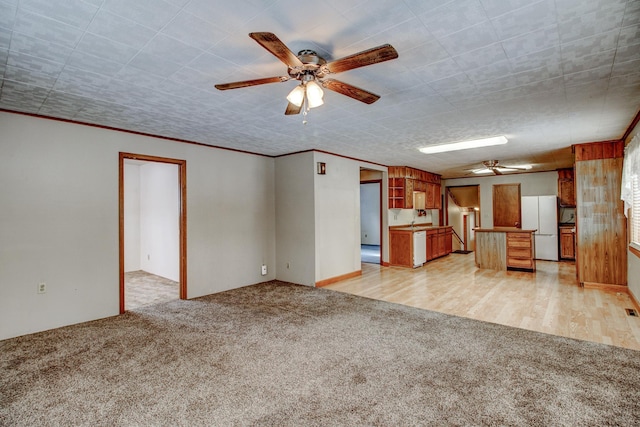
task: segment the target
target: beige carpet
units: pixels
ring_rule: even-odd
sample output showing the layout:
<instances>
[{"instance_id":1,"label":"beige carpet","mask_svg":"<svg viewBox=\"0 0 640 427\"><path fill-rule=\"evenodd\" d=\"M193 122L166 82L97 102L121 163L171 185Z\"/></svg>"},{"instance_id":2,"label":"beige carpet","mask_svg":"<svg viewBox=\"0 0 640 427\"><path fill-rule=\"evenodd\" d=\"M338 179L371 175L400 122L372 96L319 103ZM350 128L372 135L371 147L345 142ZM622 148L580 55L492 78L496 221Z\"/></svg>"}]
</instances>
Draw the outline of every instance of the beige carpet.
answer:
<instances>
[{"instance_id":1,"label":"beige carpet","mask_svg":"<svg viewBox=\"0 0 640 427\"><path fill-rule=\"evenodd\" d=\"M188 301L179 300L142 308L119 316L0 342L0 426L86 425L99 426L200 425L214 426L265 425L274 426L387 425L631 425L640 423L640 352L481 322L325 290L271 282Z\"/></svg>"}]
</instances>

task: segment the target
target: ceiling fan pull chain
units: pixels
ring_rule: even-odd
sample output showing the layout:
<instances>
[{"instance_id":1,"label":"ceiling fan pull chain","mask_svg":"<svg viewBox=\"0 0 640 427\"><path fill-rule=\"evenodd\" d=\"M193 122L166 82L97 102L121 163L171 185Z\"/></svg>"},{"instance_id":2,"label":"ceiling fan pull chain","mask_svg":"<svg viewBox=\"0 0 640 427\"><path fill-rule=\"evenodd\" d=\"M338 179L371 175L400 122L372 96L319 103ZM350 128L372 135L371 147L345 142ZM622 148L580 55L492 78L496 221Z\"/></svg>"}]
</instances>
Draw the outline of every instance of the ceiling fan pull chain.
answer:
<instances>
[{"instance_id":1,"label":"ceiling fan pull chain","mask_svg":"<svg viewBox=\"0 0 640 427\"><path fill-rule=\"evenodd\" d=\"M306 94L305 95L303 102L303 122L302 120L303 125L306 125L307 123L307 116L309 109Z\"/></svg>"}]
</instances>

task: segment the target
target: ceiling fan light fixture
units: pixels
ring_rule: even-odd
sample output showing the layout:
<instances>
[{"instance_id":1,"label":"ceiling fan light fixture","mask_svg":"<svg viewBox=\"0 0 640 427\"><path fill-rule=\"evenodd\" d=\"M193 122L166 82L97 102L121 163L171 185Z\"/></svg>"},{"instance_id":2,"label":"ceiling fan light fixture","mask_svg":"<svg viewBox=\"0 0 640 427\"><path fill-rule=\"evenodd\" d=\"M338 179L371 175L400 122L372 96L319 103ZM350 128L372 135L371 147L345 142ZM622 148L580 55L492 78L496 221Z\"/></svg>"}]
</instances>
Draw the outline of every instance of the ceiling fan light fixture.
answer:
<instances>
[{"instance_id":1,"label":"ceiling fan light fixture","mask_svg":"<svg viewBox=\"0 0 640 427\"><path fill-rule=\"evenodd\" d=\"M287 95L286 99L292 104L298 107L300 107L302 104L304 100L305 94L305 89L303 85L298 85Z\"/></svg>"},{"instance_id":2,"label":"ceiling fan light fixture","mask_svg":"<svg viewBox=\"0 0 640 427\"><path fill-rule=\"evenodd\" d=\"M504 135L495 137L473 140L464 141L453 143L441 144L420 148L419 151L426 154L431 154L444 152L483 147L506 144L508 141Z\"/></svg>"},{"instance_id":3,"label":"ceiling fan light fixture","mask_svg":"<svg viewBox=\"0 0 640 427\"><path fill-rule=\"evenodd\" d=\"M306 93L308 105L309 108L314 108L320 106L324 104L323 99L324 94L322 88L314 81L310 81L306 83Z\"/></svg>"}]
</instances>

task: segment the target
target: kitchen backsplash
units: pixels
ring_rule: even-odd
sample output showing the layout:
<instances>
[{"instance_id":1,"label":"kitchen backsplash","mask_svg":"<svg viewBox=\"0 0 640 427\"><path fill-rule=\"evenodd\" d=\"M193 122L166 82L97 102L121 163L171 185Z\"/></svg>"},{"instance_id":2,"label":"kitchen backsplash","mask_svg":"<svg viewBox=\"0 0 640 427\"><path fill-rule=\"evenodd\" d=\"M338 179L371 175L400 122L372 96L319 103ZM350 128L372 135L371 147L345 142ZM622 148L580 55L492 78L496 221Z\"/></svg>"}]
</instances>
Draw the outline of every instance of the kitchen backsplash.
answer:
<instances>
[{"instance_id":1,"label":"kitchen backsplash","mask_svg":"<svg viewBox=\"0 0 640 427\"><path fill-rule=\"evenodd\" d=\"M560 208L559 213L558 222L561 223L575 223L575 213L576 209L574 208Z\"/></svg>"},{"instance_id":2,"label":"kitchen backsplash","mask_svg":"<svg viewBox=\"0 0 640 427\"><path fill-rule=\"evenodd\" d=\"M426 210L426 216L418 216L418 211L411 209L389 209L388 214L388 225L391 226L411 224L413 222L416 224L425 224L425 223L437 225L438 215L433 215L431 210Z\"/></svg>"}]
</instances>

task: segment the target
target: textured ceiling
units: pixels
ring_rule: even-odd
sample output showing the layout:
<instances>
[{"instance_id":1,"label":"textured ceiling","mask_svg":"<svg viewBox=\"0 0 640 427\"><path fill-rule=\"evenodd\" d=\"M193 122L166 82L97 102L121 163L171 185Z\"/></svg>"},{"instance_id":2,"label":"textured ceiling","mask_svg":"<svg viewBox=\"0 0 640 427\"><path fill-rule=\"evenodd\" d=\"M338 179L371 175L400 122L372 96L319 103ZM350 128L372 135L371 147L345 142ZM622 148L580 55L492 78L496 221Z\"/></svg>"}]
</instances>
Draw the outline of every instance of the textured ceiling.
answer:
<instances>
[{"instance_id":1,"label":"textured ceiling","mask_svg":"<svg viewBox=\"0 0 640 427\"><path fill-rule=\"evenodd\" d=\"M317 149L388 165L407 165L452 177L464 175L483 160L498 159L505 165L532 162L535 170L551 170L571 164L570 144L621 138L640 108L640 0L452 0L371 0L233 0L0 0L0 108L102 125L270 155ZM325 91L325 105L310 111L307 125L302 124L302 116L285 116L286 95L297 84L293 81L218 92L213 84L287 74L285 65L247 36L249 32L273 32L295 53L302 49L313 49L329 61L389 42L399 53L399 59L341 73L334 77L382 96L371 106L331 91ZM511 142L505 146L423 156L417 149L422 146L505 134Z\"/></svg>"}]
</instances>

